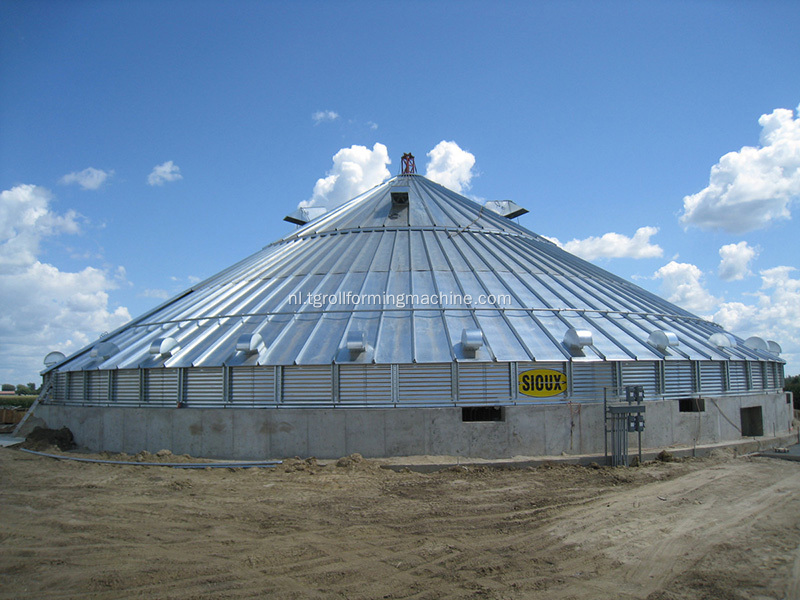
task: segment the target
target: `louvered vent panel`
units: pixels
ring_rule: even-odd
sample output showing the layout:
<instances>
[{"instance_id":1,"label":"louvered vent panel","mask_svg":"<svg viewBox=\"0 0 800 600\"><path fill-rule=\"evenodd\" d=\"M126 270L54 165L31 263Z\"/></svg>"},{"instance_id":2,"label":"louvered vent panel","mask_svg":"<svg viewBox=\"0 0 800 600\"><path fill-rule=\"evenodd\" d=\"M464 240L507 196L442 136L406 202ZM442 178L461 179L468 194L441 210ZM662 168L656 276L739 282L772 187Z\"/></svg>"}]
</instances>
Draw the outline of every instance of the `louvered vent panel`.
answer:
<instances>
[{"instance_id":1,"label":"louvered vent panel","mask_svg":"<svg viewBox=\"0 0 800 600\"><path fill-rule=\"evenodd\" d=\"M750 367L752 386L752 390L760 390L764 388L764 379L762 369L762 363L754 361L749 363Z\"/></svg>"},{"instance_id":2,"label":"louvered vent panel","mask_svg":"<svg viewBox=\"0 0 800 600\"><path fill-rule=\"evenodd\" d=\"M599 400L603 399L605 389L609 399L615 397L615 372L614 363L608 362L593 362L591 363L573 363L572 370L572 381L573 397L581 399L592 399Z\"/></svg>"},{"instance_id":3,"label":"louvered vent panel","mask_svg":"<svg viewBox=\"0 0 800 600\"><path fill-rule=\"evenodd\" d=\"M392 399L391 386L391 367L387 365L340 365L339 370L339 387L340 401L344 403L391 403Z\"/></svg>"},{"instance_id":4,"label":"louvered vent panel","mask_svg":"<svg viewBox=\"0 0 800 600\"><path fill-rule=\"evenodd\" d=\"M151 403L171 404L175 405L178 401L178 369L151 369L146 371L147 383L147 401Z\"/></svg>"},{"instance_id":5,"label":"louvered vent panel","mask_svg":"<svg viewBox=\"0 0 800 600\"><path fill-rule=\"evenodd\" d=\"M453 400L452 387L452 374L450 364L400 364L399 369L399 400L424 403L431 402L449 402Z\"/></svg>"},{"instance_id":6,"label":"louvered vent panel","mask_svg":"<svg viewBox=\"0 0 800 600\"><path fill-rule=\"evenodd\" d=\"M239 405L250 405L271 404L275 402L274 387L274 366L257 366L255 367L233 367L231 375L231 403Z\"/></svg>"},{"instance_id":7,"label":"louvered vent panel","mask_svg":"<svg viewBox=\"0 0 800 600\"><path fill-rule=\"evenodd\" d=\"M742 361L731 361L729 364L729 368L730 390L734 392L743 392L748 390L747 377L747 363Z\"/></svg>"},{"instance_id":8,"label":"louvered vent panel","mask_svg":"<svg viewBox=\"0 0 800 600\"><path fill-rule=\"evenodd\" d=\"M84 379L85 373L81 371L69 372L68 383L68 394L67 401L71 403L82 403L84 400Z\"/></svg>"},{"instance_id":9,"label":"louvered vent panel","mask_svg":"<svg viewBox=\"0 0 800 600\"><path fill-rule=\"evenodd\" d=\"M715 361L702 361L700 364L700 378L701 384L700 388L703 393L721 393L725 391L724 370L723 362Z\"/></svg>"},{"instance_id":10,"label":"louvered vent panel","mask_svg":"<svg viewBox=\"0 0 800 600\"><path fill-rule=\"evenodd\" d=\"M126 404L138 404L140 400L140 392L139 388L140 376L140 371L135 369L117 370L115 377L113 396L115 402Z\"/></svg>"},{"instance_id":11,"label":"louvered vent panel","mask_svg":"<svg viewBox=\"0 0 800 600\"><path fill-rule=\"evenodd\" d=\"M767 377L765 383L765 388L769 389L773 389L777 387L777 374L776 363L772 362L765 364Z\"/></svg>"},{"instance_id":12,"label":"louvered vent panel","mask_svg":"<svg viewBox=\"0 0 800 600\"><path fill-rule=\"evenodd\" d=\"M216 404L222 406L224 401L223 394L223 373L221 368L191 368L186 370L185 375L185 383L184 400L189 404Z\"/></svg>"},{"instance_id":13,"label":"louvered vent panel","mask_svg":"<svg viewBox=\"0 0 800 600\"><path fill-rule=\"evenodd\" d=\"M55 379L54 384L54 392L53 399L57 402L65 402L67 391L67 373L55 371L52 375Z\"/></svg>"},{"instance_id":14,"label":"louvered vent panel","mask_svg":"<svg viewBox=\"0 0 800 600\"><path fill-rule=\"evenodd\" d=\"M644 386L645 399L654 399L657 395L657 363L648 361L637 361L635 362L626 362L622 363L622 374L621 393L624 397L626 386Z\"/></svg>"},{"instance_id":15,"label":"louvered vent panel","mask_svg":"<svg viewBox=\"0 0 800 600\"><path fill-rule=\"evenodd\" d=\"M332 377L331 366L287 366L283 368L283 403L329 403L333 402L332 393Z\"/></svg>"},{"instance_id":16,"label":"louvered vent panel","mask_svg":"<svg viewBox=\"0 0 800 600\"><path fill-rule=\"evenodd\" d=\"M93 403L108 402L108 371L90 371L85 373L85 377L87 377L87 400Z\"/></svg>"},{"instance_id":17,"label":"louvered vent panel","mask_svg":"<svg viewBox=\"0 0 800 600\"><path fill-rule=\"evenodd\" d=\"M509 363L460 363L458 367L458 400L470 402L488 400L508 400L511 394Z\"/></svg>"},{"instance_id":18,"label":"louvered vent panel","mask_svg":"<svg viewBox=\"0 0 800 600\"><path fill-rule=\"evenodd\" d=\"M665 375L664 390L664 397L671 398L688 397L694 394L695 390L693 370L693 363L686 361L666 361L664 364Z\"/></svg>"}]
</instances>

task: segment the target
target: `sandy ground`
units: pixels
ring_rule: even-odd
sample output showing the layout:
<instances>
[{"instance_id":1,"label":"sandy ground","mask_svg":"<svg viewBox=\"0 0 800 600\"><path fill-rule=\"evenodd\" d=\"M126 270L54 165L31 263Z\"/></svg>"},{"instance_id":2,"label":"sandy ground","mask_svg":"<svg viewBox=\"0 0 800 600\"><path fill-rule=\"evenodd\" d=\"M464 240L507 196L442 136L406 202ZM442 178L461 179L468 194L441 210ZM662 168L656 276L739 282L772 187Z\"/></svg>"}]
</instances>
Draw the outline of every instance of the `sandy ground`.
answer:
<instances>
[{"instance_id":1,"label":"sandy ground","mask_svg":"<svg viewBox=\"0 0 800 600\"><path fill-rule=\"evenodd\" d=\"M457 467L430 474L388 471L369 461L342 461L343 467L293 459L277 469L217 469L185 470L156 467L100 465L59 461L0 448L0 598L160 598L400 598L651 599L800 599L800 463L725 455L625 469L554 466L509 470Z\"/></svg>"}]
</instances>

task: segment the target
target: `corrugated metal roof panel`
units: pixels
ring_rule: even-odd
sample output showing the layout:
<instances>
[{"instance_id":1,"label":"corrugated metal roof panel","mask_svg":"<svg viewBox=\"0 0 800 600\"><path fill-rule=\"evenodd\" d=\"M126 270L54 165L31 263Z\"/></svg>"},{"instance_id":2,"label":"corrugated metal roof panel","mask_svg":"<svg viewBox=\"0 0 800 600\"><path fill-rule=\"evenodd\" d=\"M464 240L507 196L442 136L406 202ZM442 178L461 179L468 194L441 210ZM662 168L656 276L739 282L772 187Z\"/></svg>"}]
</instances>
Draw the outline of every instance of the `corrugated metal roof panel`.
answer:
<instances>
[{"instance_id":1,"label":"corrugated metal roof panel","mask_svg":"<svg viewBox=\"0 0 800 600\"><path fill-rule=\"evenodd\" d=\"M592 264L567 253L540 236L462 196L417 175L404 175L385 183L336 208L165 303L102 339L120 348L115 355L92 358L89 346L55 367L61 370L125 369L171 367L218 367L224 365L322 365L354 363L434 363L465 359L483 361L569 360L573 357L561 343L568 328L589 329L594 343L583 350L579 360L780 360L777 356L744 347L738 337L733 347L719 348L707 340L722 329ZM252 355L237 354L236 341L241 333L259 333L264 347ZM478 330L483 341L473 359L458 350L463 330ZM680 345L661 351L648 343L650 334L658 330L674 332ZM349 331L364 331L366 350L351 354L344 343ZM178 344L168 357L149 354L154 340L170 337ZM397 184L408 188L408 207L392 205L391 191ZM507 302L489 301L488 295L508 296ZM463 296L473 296L469 306Z\"/></svg>"}]
</instances>

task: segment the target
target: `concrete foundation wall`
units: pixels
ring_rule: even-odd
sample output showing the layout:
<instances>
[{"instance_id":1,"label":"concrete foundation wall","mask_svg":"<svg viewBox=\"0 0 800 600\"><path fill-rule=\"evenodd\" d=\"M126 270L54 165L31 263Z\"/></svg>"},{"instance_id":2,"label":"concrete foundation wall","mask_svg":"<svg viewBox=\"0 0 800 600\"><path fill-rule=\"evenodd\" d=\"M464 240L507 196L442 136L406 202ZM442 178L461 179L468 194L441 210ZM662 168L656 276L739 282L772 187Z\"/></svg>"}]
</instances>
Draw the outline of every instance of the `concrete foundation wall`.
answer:
<instances>
[{"instance_id":1,"label":"concrete foundation wall","mask_svg":"<svg viewBox=\"0 0 800 600\"><path fill-rule=\"evenodd\" d=\"M335 458L357 452L366 457L425 455L445 455L478 458L505 458L515 456L549 456L565 454L602 454L604 450L604 421L603 404L566 403L561 404L507 406L503 422L462 422L462 408L318 409L222 409L87 407L52 404L39 406L35 415L49 428L69 427L79 445L94 451L135 453L168 449L177 454L241 460L292 457ZM764 436L783 435L791 429L792 409L784 394L765 395L706 398L704 412L680 412L678 400L646 401L646 428L643 434L643 447L652 448L742 440L740 409L761 406ZM631 445L637 443L635 434L630 436Z\"/></svg>"}]
</instances>

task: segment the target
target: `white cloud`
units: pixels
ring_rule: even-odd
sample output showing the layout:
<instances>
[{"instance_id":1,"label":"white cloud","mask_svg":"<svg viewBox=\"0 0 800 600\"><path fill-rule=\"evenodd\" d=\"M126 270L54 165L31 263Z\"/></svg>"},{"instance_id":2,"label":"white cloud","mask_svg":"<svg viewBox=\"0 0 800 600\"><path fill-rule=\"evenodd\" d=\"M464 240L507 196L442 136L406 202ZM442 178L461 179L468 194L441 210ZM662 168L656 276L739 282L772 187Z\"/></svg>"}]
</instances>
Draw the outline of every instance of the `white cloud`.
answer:
<instances>
[{"instance_id":1,"label":"white cloud","mask_svg":"<svg viewBox=\"0 0 800 600\"><path fill-rule=\"evenodd\" d=\"M762 128L759 148L746 146L739 151L726 154L712 167L708 186L700 192L684 197L684 213L679 219L684 226L695 226L703 228L716 228L738 233L764 228L776 221L790 219L790 207L800 196L800 118L794 118L793 111L786 109L775 109L772 113L762 115L758 121Z\"/></svg>"},{"instance_id":2,"label":"white cloud","mask_svg":"<svg viewBox=\"0 0 800 600\"><path fill-rule=\"evenodd\" d=\"M168 161L160 165L155 166L148 177L148 184L152 186L162 185L166 182L169 182L179 180L183 178L180 172L180 168L171 161Z\"/></svg>"},{"instance_id":3,"label":"white cloud","mask_svg":"<svg viewBox=\"0 0 800 600\"><path fill-rule=\"evenodd\" d=\"M20 185L0 193L0 273L7 272L11 267L30 265L38 254L40 241L44 237L61 233L69 233L74 234L80 232L79 215L72 210L63 215L56 215L49 210L49 205L52 195L47 189L32 185Z\"/></svg>"},{"instance_id":4,"label":"white cloud","mask_svg":"<svg viewBox=\"0 0 800 600\"><path fill-rule=\"evenodd\" d=\"M107 172L102 170L90 167L79 172L73 172L66 175L60 179L60 183L66 185L77 183L84 189L91 190L98 190L106 180L114 174L113 170Z\"/></svg>"},{"instance_id":5,"label":"white cloud","mask_svg":"<svg viewBox=\"0 0 800 600\"><path fill-rule=\"evenodd\" d=\"M563 244L556 238L548 238L566 251L588 260L600 258L632 258L636 259L660 257L664 254L662 248L656 244L650 244L650 238L659 231L657 227L642 227L637 230L632 238L611 231L599 237L592 236L582 240L575 239Z\"/></svg>"},{"instance_id":6,"label":"white cloud","mask_svg":"<svg viewBox=\"0 0 800 600\"><path fill-rule=\"evenodd\" d=\"M67 353L79 349L101 333L118 327L131 318L126 307L109 308L108 291L118 287L125 277L124 268L113 272L87 267L77 272L64 272L52 265L39 261L40 245L43 239L61 234L75 234L81 232L76 213L71 211L64 215L55 214L50 208L51 194L43 188L31 185L21 185L0 193L0 307L0 377L5 382L17 383L37 380L37 374L42 367L42 358L52 349Z\"/></svg>"},{"instance_id":7,"label":"white cloud","mask_svg":"<svg viewBox=\"0 0 800 600\"><path fill-rule=\"evenodd\" d=\"M759 249L748 245L745 240L736 244L730 244L722 246L719 251L721 261L718 270L718 274L720 278L726 281L740 280L751 274L749 267L750 262L759 254Z\"/></svg>"},{"instance_id":8,"label":"white cloud","mask_svg":"<svg viewBox=\"0 0 800 600\"><path fill-rule=\"evenodd\" d=\"M791 274L797 270L792 266L779 266L759 272L762 282L761 288L753 294L755 300L753 304L738 302L723 303L714 316L714 320L733 333L743 338L753 335L778 342L783 350L781 357L787 361L786 374L800 374L800 279L792 278Z\"/></svg>"},{"instance_id":9,"label":"white cloud","mask_svg":"<svg viewBox=\"0 0 800 600\"><path fill-rule=\"evenodd\" d=\"M426 177L458 193L470 189L473 176L472 168L475 164L475 156L459 147L457 143L453 141L448 142L443 140L436 145L427 155L430 159L426 169Z\"/></svg>"},{"instance_id":10,"label":"white cloud","mask_svg":"<svg viewBox=\"0 0 800 600\"><path fill-rule=\"evenodd\" d=\"M301 202L299 206L303 207L314 206L325 206L329 208L333 208L385 181L391 175L386 166L391 163L386 146L376 142L371 150L364 146L354 145L349 148L342 148L333 157L333 167L324 178L319 179L315 184L312 196L309 200Z\"/></svg>"},{"instance_id":11,"label":"white cloud","mask_svg":"<svg viewBox=\"0 0 800 600\"><path fill-rule=\"evenodd\" d=\"M693 264L672 261L656 271L654 277L661 280L661 291L667 300L691 312L702 316L707 315L719 305L720 300L707 291L703 284L704 273Z\"/></svg>"},{"instance_id":12,"label":"white cloud","mask_svg":"<svg viewBox=\"0 0 800 600\"><path fill-rule=\"evenodd\" d=\"M317 111L312 114L312 118L315 124L318 125L322 122L329 121L327 122L333 121L338 119L340 115L334 111L327 110L325 111Z\"/></svg>"},{"instance_id":13,"label":"white cloud","mask_svg":"<svg viewBox=\"0 0 800 600\"><path fill-rule=\"evenodd\" d=\"M377 130L378 128L378 124L374 122L370 121L367 122L368 127L372 130Z\"/></svg>"}]
</instances>

